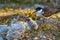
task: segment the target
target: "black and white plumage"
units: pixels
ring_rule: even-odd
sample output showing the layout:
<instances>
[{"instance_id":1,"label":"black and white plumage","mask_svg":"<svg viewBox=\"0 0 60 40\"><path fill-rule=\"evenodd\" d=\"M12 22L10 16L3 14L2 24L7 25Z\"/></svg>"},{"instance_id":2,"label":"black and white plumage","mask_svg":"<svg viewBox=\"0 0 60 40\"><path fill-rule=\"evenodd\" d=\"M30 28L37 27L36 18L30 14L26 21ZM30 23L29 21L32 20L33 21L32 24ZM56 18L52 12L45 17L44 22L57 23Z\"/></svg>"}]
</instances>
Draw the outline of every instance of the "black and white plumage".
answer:
<instances>
[{"instance_id":1,"label":"black and white plumage","mask_svg":"<svg viewBox=\"0 0 60 40\"><path fill-rule=\"evenodd\" d=\"M38 7L37 9L36 7L36 12L39 16L43 16L41 15L44 14L44 12L42 8Z\"/></svg>"},{"instance_id":2,"label":"black and white plumage","mask_svg":"<svg viewBox=\"0 0 60 40\"><path fill-rule=\"evenodd\" d=\"M35 5L34 6L35 10L35 14L36 12L38 16L43 16L44 12L46 11L48 6L45 6L37 4Z\"/></svg>"}]
</instances>

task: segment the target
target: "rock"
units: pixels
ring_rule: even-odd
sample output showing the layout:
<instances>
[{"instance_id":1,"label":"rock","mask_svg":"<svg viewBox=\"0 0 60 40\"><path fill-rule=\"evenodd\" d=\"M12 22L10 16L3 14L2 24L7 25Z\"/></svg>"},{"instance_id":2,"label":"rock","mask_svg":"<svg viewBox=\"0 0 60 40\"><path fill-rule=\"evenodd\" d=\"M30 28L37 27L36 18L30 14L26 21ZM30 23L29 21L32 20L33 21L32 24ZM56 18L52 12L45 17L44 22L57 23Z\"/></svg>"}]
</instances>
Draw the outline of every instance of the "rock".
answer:
<instances>
[{"instance_id":1,"label":"rock","mask_svg":"<svg viewBox=\"0 0 60 40\"><path fill-rule=\"evenodd\" d=\"M43 35L40 40L47 40L46 36Z\"/></svg>"},{"instance_id":2,"label":"rock","mask_svg":"<svg viewBox=\"0 0 60 40\"><path fill-rule=\"evenodd\" d=\"M24 22L22 22L18 23L20 22L12 24L11 25L11 26L8 32L7 33L7 37L6 35L7 40L18 39L22 39L23 35L23 34L25 31L25 29L26 27Z\"/></svg>"},{"instance_id":3,"label":"rock","mask_svg":"<svg viewBox=\"0 0 60 40\"><path fill-rule=\"evenodd\" d=\"M1 34L0 35L0 40L3 40L3 38Z\"/></svg>"},{"instance_id":4,"label":"rock","mask_svg":"<svg viewBox=\"0 0 60 40\"><path fill-rule=\"evenodd\" d=\"M40 38L36 37L32 40L40 40L38 39Z\"/></svg>"},{"instance_id":5,"label":"rock","mask_svg":"<svg viewBox=\"0 0 60 40\"><path fill-rule=\"evenodd\" d=\"M0 25L0 33L7 32L8 30L7 25Z\"/></svg>"},{"instance_id":6,"label":"rock","mask_svg":"<svg viewBox=\"0 0 60 40\"><path fill-rule=\"evenodd\" d=\"M3 40L2 36L1 38L0 36L0 40Z\"/></svg>"}]
</instances>

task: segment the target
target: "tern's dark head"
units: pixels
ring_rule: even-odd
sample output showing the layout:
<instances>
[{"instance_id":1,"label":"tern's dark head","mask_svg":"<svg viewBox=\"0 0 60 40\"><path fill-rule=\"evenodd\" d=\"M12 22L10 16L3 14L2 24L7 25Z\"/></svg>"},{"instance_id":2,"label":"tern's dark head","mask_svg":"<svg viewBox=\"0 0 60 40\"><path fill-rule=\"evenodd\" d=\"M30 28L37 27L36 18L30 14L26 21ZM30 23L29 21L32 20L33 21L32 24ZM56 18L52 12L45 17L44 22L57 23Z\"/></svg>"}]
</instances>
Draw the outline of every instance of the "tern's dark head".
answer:
<instances>
[{"instance_id":1,"label":"tern's dark head","mask_svg":"<svg viewBox=\"0 0 60 40\"><path fill-rule=\"evenodd\" d=\"M33 7L36 11L40 11L42 9L43 11L47 11L46 10L48 6L39 4L35 4Z\"/></svg>"},{"instance_id":2,"label":"tern's dark head","mask_svg":"<svg viewBox=\"0 0 60 40\"><path fill-rule=\"evenodd\" d=\"M44 10L44 13L47 9L47 7L41 8L43 7L38 7L34 10L39 11L42 9L43 12Z\"/></svg>"},{"instance_id":3,"label":"tern's dark head","mask_svg":"<svg viewBox=\"0 0 60 40\"><path fill-rule=\"evenodd\" d=\"M41 7L37 7L36 10L37 11L41 10L42 8Z\"/></svg>"}]
</instances>

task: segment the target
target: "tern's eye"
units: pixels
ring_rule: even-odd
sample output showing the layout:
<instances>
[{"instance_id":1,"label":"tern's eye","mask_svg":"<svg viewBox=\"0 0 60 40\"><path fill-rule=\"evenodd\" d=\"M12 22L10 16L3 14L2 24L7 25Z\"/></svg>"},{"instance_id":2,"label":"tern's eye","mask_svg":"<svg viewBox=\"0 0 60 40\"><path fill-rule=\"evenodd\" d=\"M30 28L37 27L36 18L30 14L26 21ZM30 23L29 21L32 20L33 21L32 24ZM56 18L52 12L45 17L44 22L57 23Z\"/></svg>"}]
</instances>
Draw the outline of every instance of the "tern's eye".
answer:
<instances>
[{"instance_id":1,"label":"tern's eye","mask_svg":"<svg viewBox=\"0 0 60 40\"><path fill-rule=\"evenodd\" d=\"M38 11L42 9L43 8L40 7L36 8L36 11Z\"/></svg>"}]
</instances>

